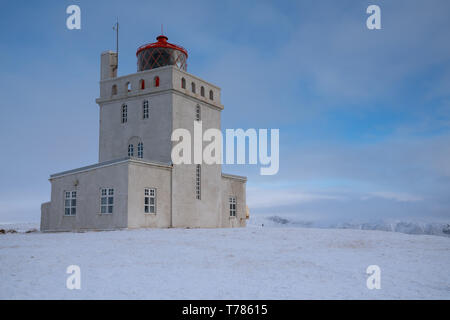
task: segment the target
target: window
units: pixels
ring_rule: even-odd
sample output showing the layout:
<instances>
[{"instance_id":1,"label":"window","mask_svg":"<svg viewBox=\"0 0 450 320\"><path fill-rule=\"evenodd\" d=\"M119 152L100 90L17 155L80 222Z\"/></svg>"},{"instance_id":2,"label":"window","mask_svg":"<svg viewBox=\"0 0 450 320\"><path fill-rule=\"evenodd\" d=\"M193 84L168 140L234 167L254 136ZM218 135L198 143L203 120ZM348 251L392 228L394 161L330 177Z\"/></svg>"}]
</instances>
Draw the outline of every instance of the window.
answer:
<instances>
[{"instance_id":1,"label":"window","mask_svg":"<svg viewBox=\"0 0 450 320\"><path fill-rule=\"evenodd\" d=\"M200 164L197 164L196 167L196 199L200 200L201 198L201 168Z\"/></svg>"},{"instance_id":2,"label":"window","mask_svg":"<svg viewBox=\"0 0 450 320\"><path fill-rule=\"evenodd\" d=\"M140 142L138 144L138 156L139 158L143 158L143 144L144 143Z\"/></svg>"},{"instance_id":3,"label":"window","mask_svg":"<svg viewBox=\"0 0 450 320\"><path fill-rule=\"evenodd\" d=\"M214 95L212 90L209 91L209 96L210 100L213 100L214 99Z\"/></svg>"},{"instance_id":4,"label":"window","mask_svg":"<svg viewBox=\"0 0 450 320\"><path fill-rule=\"evenodd\" d=\"M201 119L201 114L200 107L198 104L196 107L196 113L195 117L196 121L200 121Z\"/></svg>"},{"instance_id":5,"label":"window","mask_svg":"<svg viewBox=\"0 0 450 320\"><path fill-rule=\"evenodd\" d=\"M134 148L133 144L129 144L128 147L128 157L133 157L134 155Z\"/></svg>"},{"instance_id":6,"label":"window","mask_svg":"<svg viewBox=\"0 0 450 320\"><path fill-rule=\"evenodd\" d=\"M200 92L202 97L205 97L205 90L203 86L201 86L201 92Z\"/></svg>"},{"instance_id":7,"label":"window","mask_svg":"<svg viewBox=\"0 0 450 320\"><path fill-rule=\"evenodd\" d=\"M72 216L76 215L76 200L77 192L75 191L66 191L65 193L64 206L65 210L64 211L64 215L68 216Z\"/></svg>"},{"instance_id":8,"label":"window","mask_svg":"<svg viewBox=\"0 0 450 320\"><path fill-rule=\"evenodd\" d=\"M105 189L101 189L101 213L104 214L111 214L113 213L114 199L114 189L110 188L103 188Z\"/></svg>"},{"instance_id":9,"label":"window","mask_svg":"<svg viewBox=\"0 0 450 320\"><path fill-rule=\"evenodd\" d=\"M236 197L229 197L229 203L230 217L236 217Z\"/></svg>"},{"instance_id":10,"label":"window","mask_svg":"<svg viewBox=\"0 0 450 320\"><path fill-rule=\"evenodd\" d=\"M182 78L181 81L181 87L184 89L186 89L186 82L185 78Z\"/></svg>"},{"instance_id":11,"label":"window","mask_svg":"<svg viewBox=\"0 0 450 320\"><path fill-rule=\"evenodd\" d=\"M153 214L156 213L156 189L152 188L147 188L149 189L144 189L144 212L147 213Z\"/></svg>"},{"instance_id":12,"label":"window","mask_svg":"<svg viewBox=\"0 0 450 320\"><path fill-rule=\"evenodd\" d=\"M125 103L123 106L122 104L121 117L121 121L122 123L126 123L127 121L127 106Z\"/></svg>"},{"instance_id":13,"label":"window","mask_svg":"<svg viewBox=\"0 0 450 320\"><path fill-rule=\"evenodd\" d=\"M196 87L194 82L192 82L191 85L191 89L192 93L196 93Z\"/></svg>"},{"instance_id":14,"label":"window","mask_svg":"<svg viewBox=\"0 0 450 320\"><path fill-rule=\"evenodd\" d=\"M117 95L117 85L114 84L112 87L112 95Z\"/></svg>"},{"instance_id":15,"label":"window","mask_svg":"<svg viewBox=\"0 0 450 320\"><path fill-rule=\"evenodd\" d=\"M144 100L143 103L143 119L145 119L149 118L149 109L148 100Z\"/></svg>"},{"instance_id":16,"label":"window","mask_svg":"<svg viewBox=\"0 0 450 320\"><path fill-rule=\"evenodd\" d=\"M131 83L129 82L127 82L125 86L126 87L126 91L129 92L131 91Z\"/></svg>"},{"instance_id":17,"label":"window","mask_svg":"<svg viewBox=\"0 0 450 320\"><path fill-rule=\"evenodd\" d=\"M154 85L155 87L159 87L160 83L160 80L158 76L157 75L154 79Z\"/></svg>"},{"instance_id":18,"label":"window","mask_svg":"<svg viewBox=\"0 0 450 320\"><path fill-rule=\"evenodd\" d=\"M146 80L142 79L140 81L140 89L143 90L145 89L145 81Z\"/></svg>"}]
</instances>

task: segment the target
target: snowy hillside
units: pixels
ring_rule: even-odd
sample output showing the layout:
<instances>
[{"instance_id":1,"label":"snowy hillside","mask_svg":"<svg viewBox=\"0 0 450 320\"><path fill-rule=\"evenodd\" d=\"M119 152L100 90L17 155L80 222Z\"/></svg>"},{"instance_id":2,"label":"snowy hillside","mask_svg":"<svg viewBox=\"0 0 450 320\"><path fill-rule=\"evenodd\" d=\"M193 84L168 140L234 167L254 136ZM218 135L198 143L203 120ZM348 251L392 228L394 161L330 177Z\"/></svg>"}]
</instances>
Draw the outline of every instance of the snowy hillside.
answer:
<instances>
[{"instance_id":1,"label":"snowy hillside","mask_svg":"<svg viewBox=\"0 0 450 320\"><path fill-rule=\"evenodd\" d=\"M422 235L409 235L400 233L342 229L274 228L252 226L244 229L153 229L76 233L10 233L0 234L0 299L32 298L47 299L59 298L68 299L80 298L95 299L109 298L122 299L273 299L374 299L425 298L450 299L450 238ZM381 290L369 290L366 286L366 267L376 264L381 268ZM81 290L70 290L66 288L66 268L70 265L78 265L81 269Z\"/></svg>"},{"instance_id":2,"label":"snowy hillside","mask_svg":"<svg viewBox=\"0 0 450 320\"><path fill-rule=\"evenodd\" d=\"M370 230L374 230L394 232L399 232L409 234L423 234L450 237L450 224L446 223L435 223L415 221L388 221L364 222L342 222L320 221L307 221L299 219L297 215L284 215L280 216L276 215L263 215L259 214L251 216L249 224L254 226L279 227L327 228L336 229L349 229Z\"/></svg>"}]
</instances>

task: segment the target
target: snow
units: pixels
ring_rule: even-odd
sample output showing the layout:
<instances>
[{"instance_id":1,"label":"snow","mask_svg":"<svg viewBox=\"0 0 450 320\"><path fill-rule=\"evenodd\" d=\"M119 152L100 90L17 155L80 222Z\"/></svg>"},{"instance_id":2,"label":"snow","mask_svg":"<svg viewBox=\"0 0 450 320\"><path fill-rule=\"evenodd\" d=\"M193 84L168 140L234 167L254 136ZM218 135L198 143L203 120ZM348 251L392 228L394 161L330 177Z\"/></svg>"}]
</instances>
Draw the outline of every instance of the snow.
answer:
<instances>
[{"instance_id":1,"label":"snow","mask_svg":"<svg viewBox=\"0 0 450 320\"><path fill-rule=\"evenodd\" d=\"M25 233L25 227L21 232L0 234L0 299L232 299L450 299L450 238L427 235L411 235L391 232L344 229L325 229L281 227L259 227L254 224L246 228L238 229L149 229L76 233ZM78 265L81 269L81 290L70 290L66 288L66 268L70 265ZM381 269L381 290L368 290L366 284L366 270L369 265L378 265Z\"/></svg>"}]
</instances>

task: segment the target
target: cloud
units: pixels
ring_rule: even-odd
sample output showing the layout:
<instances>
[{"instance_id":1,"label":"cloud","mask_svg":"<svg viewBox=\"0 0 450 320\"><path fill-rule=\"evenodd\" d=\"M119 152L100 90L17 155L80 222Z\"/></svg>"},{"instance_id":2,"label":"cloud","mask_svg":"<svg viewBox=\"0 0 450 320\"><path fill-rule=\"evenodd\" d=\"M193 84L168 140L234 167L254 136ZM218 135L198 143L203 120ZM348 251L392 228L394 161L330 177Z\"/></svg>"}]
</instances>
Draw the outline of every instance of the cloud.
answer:
<instances>
[{"instance_id":1,"label":"cloud","mask_svg":"<svg viewBox=\"0 0 450 320\"><path fill-rule=\"evenodd\" d=\"M365 200L371 197L371 196L376 197L378 197L386 199L393 200L401 202L410 202L421 201L424 199L421 197L417 196L406 193L388 192L372 192L367 196L363 196L362 199Z\"/></svg>"},{"instance_id":2,"label":"cloud","mask_svg":"<svg viewBox=\"0 0 450 320\"><path fill-rule=\"evenodd\" d=\"M248 205L255 209L279 207L324 200L344 200L345 197L337 195L318 193L306 192L298 190L286 189L277 190L258 188L256 187L247 189L248 201Z\"/></svg>"},{"instance_id":3,"label":"cloud","mask_svg":"<svg viewBox=\"0 0 450 320\"><path fill-rule=\"evenodd\" d=\"M308 7L310 17L300 23L283 51L287 54L280 60L290 62L291 71L310 78L315 85L315 89L329 98L333 97L350 101L366 101L383 94L395 94L410 79L431 68L447 62L450 55L450 43L445 40L448 36L448 14L450 7L449 1L436 1L432 2L420 1L384 1L380 3L382 14L382 30L369 31L365 26L365 3L346 2L324 1L321 6Z\"/></svg>"},{"instance_id":4,"label":"cloud","mask_svg":"<svg viewBox=\"0 0 450 320\"><path fill-rule=\"evenodd\" d=\"M271 177L262 177L255 174L248 177L248 203L253 213L289 213L296 212L301 215L328 217L346 219L363 216L370 220L376 217L386 218L420 216L426 219L444 218L450 219L450 201L448 194L450 183L450 136L441 136L423 137L412 139L399 136L368 144L321 142L295 143L289 148L284 147L281 159L279 175Z\"/></svg>"}]
</instances>

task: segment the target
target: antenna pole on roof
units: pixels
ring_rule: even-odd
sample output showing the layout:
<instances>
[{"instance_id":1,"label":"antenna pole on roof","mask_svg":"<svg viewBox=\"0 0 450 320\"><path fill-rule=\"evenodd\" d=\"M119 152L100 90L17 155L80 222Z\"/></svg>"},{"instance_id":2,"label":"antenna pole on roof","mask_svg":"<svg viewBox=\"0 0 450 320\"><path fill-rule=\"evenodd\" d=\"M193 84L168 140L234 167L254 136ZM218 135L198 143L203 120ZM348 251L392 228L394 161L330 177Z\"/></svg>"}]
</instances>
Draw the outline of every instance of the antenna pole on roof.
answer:
<instances>
[{"instance_id":1,"label":"antenna pole on roof","mask_svg":"<svg viewBox=\"0 0 450 320\"><path fill-rule=\"evenodd\" d=\"M119 24L118 17L115 19L117 19L115 24L112 29L116 31L116 49L117 63L117 68L118 66L119 47Z\"/></svg>"}]
</instances>

